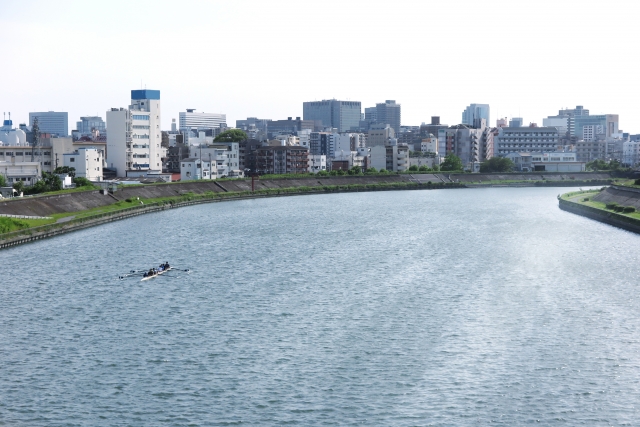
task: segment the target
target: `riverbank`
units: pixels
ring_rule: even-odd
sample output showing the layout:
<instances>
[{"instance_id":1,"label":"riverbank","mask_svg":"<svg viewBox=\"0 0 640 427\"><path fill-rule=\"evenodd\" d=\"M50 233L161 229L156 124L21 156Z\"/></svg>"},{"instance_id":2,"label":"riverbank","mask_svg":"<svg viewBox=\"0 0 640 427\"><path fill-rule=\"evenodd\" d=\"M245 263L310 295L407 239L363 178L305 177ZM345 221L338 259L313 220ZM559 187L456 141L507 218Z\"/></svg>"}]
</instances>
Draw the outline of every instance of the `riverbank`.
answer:
<instances>
[{"instance_id":1,"label":"riverbank","mask_svg":"<svg viewBox=\"0 0 640 427\"><path fill-rule=\"evenodd\" d=\"M579 174L415 174L360 176L303 177L257 180L253 192L251 179L237 180L198 181L120 187L116 192L87 191L48 195L0 202L0 218L19 216L33 218L13 221L14 231L9 227L4 227L8 231L0 235L0 248L7 247L138 215L192 204L265 197L342 192L488 187L521 186L588 186L609 184L612 179L608 173L585 173Z\"/></svg>"},{"instance_id":2,"label":"riverbank","mask_svg":"<svg viewBox=\"0 0 640 427\"><path fill-rule=\"evenodd\" d=\"M613 185L598 191L584 191L567 193L559 196L559 205L560 209L633 232L640 234L640 188Z\"/></svg>"}]
</instances>

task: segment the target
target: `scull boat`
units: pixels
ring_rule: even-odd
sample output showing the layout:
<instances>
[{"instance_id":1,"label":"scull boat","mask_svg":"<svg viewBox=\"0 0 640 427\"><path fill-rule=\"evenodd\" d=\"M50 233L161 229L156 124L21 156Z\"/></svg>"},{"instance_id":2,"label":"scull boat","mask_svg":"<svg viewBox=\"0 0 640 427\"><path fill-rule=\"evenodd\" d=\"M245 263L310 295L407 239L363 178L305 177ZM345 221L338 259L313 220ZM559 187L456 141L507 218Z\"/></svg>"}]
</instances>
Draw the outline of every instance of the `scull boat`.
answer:
<instances>
[{"instance_id":1,"label":"scull boat","mask_svg":"<svg viewBox=\"0 0 640 427\"><path fill-rule=\"evenodd\" d=\"M170 267L166 269L161 270L163 271L158 271L157 273L150 276L143 277L141 280L141 281L145 281L156 277L163 274L173 269Z\"/></svg>"}]
</instances>

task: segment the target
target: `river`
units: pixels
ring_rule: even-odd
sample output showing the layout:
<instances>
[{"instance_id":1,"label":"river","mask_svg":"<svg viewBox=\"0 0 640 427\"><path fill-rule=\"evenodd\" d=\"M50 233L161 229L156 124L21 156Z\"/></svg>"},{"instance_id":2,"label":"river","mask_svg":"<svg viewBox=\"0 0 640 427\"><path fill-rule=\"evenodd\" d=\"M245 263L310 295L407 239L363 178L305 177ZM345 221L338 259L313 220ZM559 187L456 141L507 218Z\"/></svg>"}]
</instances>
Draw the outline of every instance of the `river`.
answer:
<instances>
[{"instance_id":1,"label":"river","mask_svg":"<svg viewBox=\"0 0 640 427\"><path fill-rule=\"evenodd\" d=\"M558 188L490 188L480 189L354 193L300 196L208 204L145 215L1 251L0 320L0 426L160 425L177 426L259 425L510 426L521 424L607 426L636 425L640 417L640 302L638 298L640 236L560 210L557 205ZM191 273L175 271L148 281L117 277L133 269L147 269L166 261Z\"/></svg>"}]
</instances>

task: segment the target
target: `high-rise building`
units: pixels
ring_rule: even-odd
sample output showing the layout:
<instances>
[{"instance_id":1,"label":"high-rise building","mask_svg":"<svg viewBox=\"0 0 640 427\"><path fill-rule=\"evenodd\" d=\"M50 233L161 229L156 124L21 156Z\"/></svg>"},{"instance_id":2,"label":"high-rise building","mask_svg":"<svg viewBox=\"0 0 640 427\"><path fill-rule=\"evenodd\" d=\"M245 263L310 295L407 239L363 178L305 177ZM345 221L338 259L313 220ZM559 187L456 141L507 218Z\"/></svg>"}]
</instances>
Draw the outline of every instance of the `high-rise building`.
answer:
<instances>
[{"instance_id":1,"label":"high-rise building","mask_svg":"<svg viewBox=\"0 0 640 427\"><path fill-rule=\"evenodd\" d=\"M589 110L578 104L575 109L565 109L559 110L558 115L554 116L548 116L547 119L566 119L567 121L566 128L567 126L567 133L569 137L576 137L575 117L589 116Z\"/></svg>"},{"instance_id":2,"label":"high-rise building","mask_svg":"<svg viewBox=\"0 0 640 427\"><path fill-rule=\"evenodd\" d=\"M68 127L68 112L58 112L50 111L48 112L29 112L29 125L32 126L36 117L38 118L38 125L40 133L49 133L55 136L64 137L69 136Z\"/></svg>"},{"instance_id":3,"label":"high-rise building","mask_svg":"<svg viewBox=\"0 0 640 427\"><path fill-rule=\"evenodd\" d=\"M477 104L473 103L466 108L462 114L462 124L473 126L476 126L475 121L481 119L485 119L486 123L490 123L490 108L488 104Z\"/></svg>"},{"instance_id":4,"label":"high-rise building","mask_svg":"<svg viewBox=\"0 0 640 427\"><path fill-rule=\"evenodd\" d=\"M115 168L118 176L141 176L151 172L162 172L162 160L165 156L165 152L161 145L161 115L160 90L131 90L131 105L127 108L113 108L106 113L108 130L107 141L107 164L109 168Z\"/></svg>"},{"instance_id":5,"label":"high-rise building","mask_svg":"<svg viewBox=\"0 0 640 427\"><path fill-rule=\"evenodd\" d=\"M591 115L577 116L573 117L573 132L572 136L574 136L579 140L583 139L583 131L585 126L601 126L604 131L605 138L611 138L615 134L619 132L618 128L619 116L616 114L607 114L605 115Z\"/></svg>"},{"instance_id":6,"label":"high-rise building","mask_svg":"<svg viewBox=\"0 0 640 427\"><path fill-rule=\"evenodd\" d=\"M84 117L80 117L80 121L76 122L76 130L79 136L91 136L94 131L98 131L102 135L106 135L106 124L102 118L98 116L88 116Z\"/></svg>"},{"instance_id":7,"label":"high-rise building","mask_svg":"<svg viewBox=\"0 0 640 427\"><path fill-rule=\"evenodd\" d=\"M361 102L355 101L342 101L333 99L327 100L307 102L303 102L303 120L317 120L321 121L324 128L336 128L340 132L345 132L359 127L361 115Z\"/></svg>"},{"instance_id":8,"label":"high-rise building","mask_svg":"<svg viewBox=\"0 0 640 427\"><path fill-rule=\"evenodd\" d=\"M376 122L379 124L389 124L396 134L399 134L401 131L400 127L401 125L401 105L396 103L395 100L386 100L385 103L376 103Z\"/></svg>"},{"instance_id":9,"label":"high-rise building","mask_svg":"<svg viewBox=\"0 0 640 427\"><path fill-rule=\"evenodd\" d=\"M179 130L184 131L188 131L194 129L208 129L219 128L223 125L226 125L226 114L214 113L195 112L195 109L187 109L186 112L179 112Z\"/></svg>"},{"instance_id":10,"label":"high-rise building","mask_svg":"<svg viewBox=\"0 0 640 427\"><path fill-rule=\"evenodd\" d=\"M509 122L509 127L512 128L517 128L522 127L524 122L522 117L512 117L510 121Z\"/></svg>"}]
</instances>

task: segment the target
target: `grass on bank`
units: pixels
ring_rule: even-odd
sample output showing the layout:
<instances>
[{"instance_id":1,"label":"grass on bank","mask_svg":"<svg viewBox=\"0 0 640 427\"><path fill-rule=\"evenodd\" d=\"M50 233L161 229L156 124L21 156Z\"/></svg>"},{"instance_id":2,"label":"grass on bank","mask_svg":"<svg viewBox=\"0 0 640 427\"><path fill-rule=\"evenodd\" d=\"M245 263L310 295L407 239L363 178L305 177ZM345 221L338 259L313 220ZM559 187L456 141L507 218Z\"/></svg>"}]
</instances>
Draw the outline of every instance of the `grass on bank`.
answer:
<instances>
[{"instance_id":1,"label":"grass on bank","mask_svg":"<svg viewBox=\"0 0 640 427\"><path fill-rule=\"evenodd\" d=\"M562 199L608 212L610 212L640 220L640 213L633 207L620 206L616 203L609 203L609 204L593 200L593 197L597 195L602 189L598 190L589 190L566 193L560 196Z\"/></svg>"}]
</instances>

